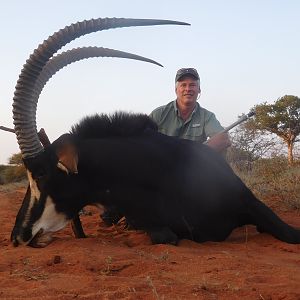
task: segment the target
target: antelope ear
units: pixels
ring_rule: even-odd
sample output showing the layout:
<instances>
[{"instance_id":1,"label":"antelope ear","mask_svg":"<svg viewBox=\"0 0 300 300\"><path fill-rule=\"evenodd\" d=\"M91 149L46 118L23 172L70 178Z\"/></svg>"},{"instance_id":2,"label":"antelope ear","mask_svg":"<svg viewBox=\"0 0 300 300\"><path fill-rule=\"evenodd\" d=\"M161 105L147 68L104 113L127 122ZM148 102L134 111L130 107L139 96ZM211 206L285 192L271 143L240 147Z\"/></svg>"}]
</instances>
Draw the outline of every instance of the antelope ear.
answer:
<instances>
[{"instance_id":1,"label":"antelope ear","mask_svg":"<svg viewBox=\"0 0 300 300\"><path fill-rule=\"evenodd\" d=\"M77 174L78 172L77 166L78 164L78 155L77 150L74 144L69 141L67 141L63 143L63 145L56 150L56 154L58 158L58 160L57 167L62 170L66 172L67 174L71 173L72 174Z\"/></svg>"}]
</instances>

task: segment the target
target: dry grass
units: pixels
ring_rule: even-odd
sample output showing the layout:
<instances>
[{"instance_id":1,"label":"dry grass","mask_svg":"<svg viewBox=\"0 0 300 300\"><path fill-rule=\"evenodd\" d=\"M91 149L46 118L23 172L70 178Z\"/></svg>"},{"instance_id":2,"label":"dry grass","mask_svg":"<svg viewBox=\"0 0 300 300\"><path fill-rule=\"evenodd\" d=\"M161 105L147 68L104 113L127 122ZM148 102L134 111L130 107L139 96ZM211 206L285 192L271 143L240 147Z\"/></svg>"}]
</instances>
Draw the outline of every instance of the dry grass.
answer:
<instances>
[{"instance_id":1,"label":"dry grass","mask_svg":"<svg viewBox=\"0 0 300 300\"><path fill-rule=\"evenodd\" d=\"M19 182L15 182L4 184L5 185L0 185L0 192L11 192L16 190L16 189L25 187L29 184L28 183L27 179L25 179Z\"/></svg>"},{"instance_id":2,"label":"dry grass","mask_svg":"<svg viewBox=\"0 0 300 300\"><path fill-rule=\"evenodd\" d=\"M234 170L237 174L254 193L260 199L271 204L270 201L275 201L279 203L284 207L288 209L300 209L300 165L296 164L293 166L288 166L287 161L281 158L273 158L275 159L259 160L253 165L251 170Z\"/></svg>"}]
</instances>

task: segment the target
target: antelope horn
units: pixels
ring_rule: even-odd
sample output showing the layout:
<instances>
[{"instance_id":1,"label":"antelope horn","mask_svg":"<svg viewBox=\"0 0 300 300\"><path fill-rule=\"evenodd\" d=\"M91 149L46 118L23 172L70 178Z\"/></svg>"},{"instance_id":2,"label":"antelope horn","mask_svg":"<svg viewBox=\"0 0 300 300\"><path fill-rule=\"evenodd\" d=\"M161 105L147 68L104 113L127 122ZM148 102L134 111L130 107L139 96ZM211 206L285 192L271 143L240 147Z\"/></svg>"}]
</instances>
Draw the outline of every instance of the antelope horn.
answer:
<instances>
[{"instance_id":1,"label":"antelope horn","mask_svg":"<svg viewBox=\"0 0 300 300\"><path fill-rule=\"evenodd\" d=\"M138 60L155 64L162 67L162 65L155 61L144 57L126 52L116 50L107 48L99 47L83 47L72 49L57 55L50 59L43 69L38 78L36 82L35 88L34 102L37 103L40 95L45 85L51 77L61 69L68 65L77 61L94 57L115 57L131 59Z\"/></svg>"},{"instance_id":2,"label":"antelope horn","mask_svg":"<svg viewBox=\"0 0 300 300\"><path fill-rule=\"evenodd\" d=\"M38 78L43 69L53 55L61 48L68 43L77 38L86 34L107 29L121 27L160 25L174 24L175 25L189 25L188 23L166 20L140 19L106 18L104 19L100 18L80 22L67 26L55 33L37 47L30 56L23 68L19 77L15 90L13 102L13 116L17 140L24 160L38 156L44 149L40 143L37 133L36 122L36 109L38 100L35 96L37 95L36 87L40 85L37 84Z\"/></svg>"}]
</instances>

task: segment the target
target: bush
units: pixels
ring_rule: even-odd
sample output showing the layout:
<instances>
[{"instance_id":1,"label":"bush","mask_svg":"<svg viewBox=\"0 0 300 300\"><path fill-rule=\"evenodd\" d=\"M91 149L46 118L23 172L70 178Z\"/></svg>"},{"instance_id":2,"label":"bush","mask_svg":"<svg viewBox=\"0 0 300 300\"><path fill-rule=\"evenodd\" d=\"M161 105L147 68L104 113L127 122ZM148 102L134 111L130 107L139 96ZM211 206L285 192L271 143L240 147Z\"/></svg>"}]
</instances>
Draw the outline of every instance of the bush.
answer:
<instances>
[{"instance_id":1,"label":"bush","mask_svg":"<svg viewBox=\"0 0 300 300\"><path fill-rule=\"evenodd\" d=\"M13 182L17 182L21 181L26 178L26 171L24 167L24 166L20 165L22 166L13 166L7 169L5 173L5 179L7 183Z\"/></svg>"},{"instance_id":2,"label":"bush","mask_svg":"<svg viewBox=\"0 0 300 300\"><path fill-rule=\"evenodd\" d=\"M0 165L0 184L19 182L27 178L26 170L23 164L22 156L21 153L16 153L18 154L13 154L9 159L9 165Z\"/></svg>"},{"instance_id":3,"label":"bush","mask_svg":"<svg viewBox=\"0 0 300 300\"><path fill-rule=\"evenodd\" d=\"M261 159L253 163L251 170L247 169L247 170L234 169L236 173L252 191L256 196L271 206L277 205L284 206L287 208L300 209L300 162L296 162L292 167L288 166L287 158L281 157L276 157L269 159Z\"/></svg>"},{"instance_id":4,"label":"bush","mask_svg":"<svg viewBox=\"0 0 300 300\"><path fill-rule=\"evenodd\" d=\"M3 174L6 167L7 166L1 165L0 166L0 185L3 185L5 182L4 174Z\"/></svg>"},{"instance_id":5,"label":"bush","mask_svg":"<svg viewBox=\"0 0 300 300\"><path fill-rule=\"evenodd\" d=\"M0 165L0 184L5 184L15 182L19 182L27 178L25 167L22 165L11 166L7 165L8 166L2 165Z\"/></svg>"}]
</instances>

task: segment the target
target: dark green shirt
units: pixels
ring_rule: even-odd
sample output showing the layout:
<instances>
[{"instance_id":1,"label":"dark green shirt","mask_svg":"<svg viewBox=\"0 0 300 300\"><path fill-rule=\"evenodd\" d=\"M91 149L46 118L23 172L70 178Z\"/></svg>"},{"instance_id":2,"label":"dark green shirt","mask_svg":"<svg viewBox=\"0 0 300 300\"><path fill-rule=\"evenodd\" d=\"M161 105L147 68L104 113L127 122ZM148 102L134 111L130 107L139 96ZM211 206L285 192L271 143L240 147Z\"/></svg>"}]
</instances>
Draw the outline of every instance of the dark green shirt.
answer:
<instances>
[{"instance_id":1,"label":"dark green shirt","mask_svg":"<svg viewBox=\"0 0 300 300\"><path fill-rule=\"evenodd\" d=\"M180 138L203 142L205 142L209 136L210 137L223 130L223 128L213 113L200 106L197 101L196 106L190 117L185 121L180 117L180 114L176 104L176 100L157 108L151 112L150 116L154 122L158 125L158 130L162 133L171 136L175 136Z\"/></svg>"}]
</instances>

